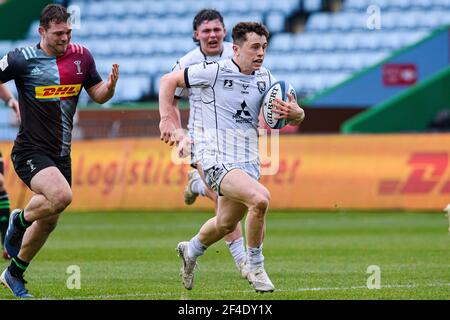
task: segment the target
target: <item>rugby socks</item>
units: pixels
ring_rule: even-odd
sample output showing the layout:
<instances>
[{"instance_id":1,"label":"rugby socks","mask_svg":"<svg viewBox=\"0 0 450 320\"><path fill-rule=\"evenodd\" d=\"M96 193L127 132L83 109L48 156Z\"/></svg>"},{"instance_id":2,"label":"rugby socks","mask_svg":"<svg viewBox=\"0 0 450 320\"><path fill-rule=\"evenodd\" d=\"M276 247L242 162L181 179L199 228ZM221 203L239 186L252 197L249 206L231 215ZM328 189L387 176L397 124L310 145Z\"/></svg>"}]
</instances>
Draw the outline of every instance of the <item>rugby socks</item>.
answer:
<instances>
[{"instance_id":1,"label":"rugby socks","mask_svg":"<svg viewBox=\"0 0 450 320\"><path fill-rule=\"evenodd\" d=\"M1 243L2 247L4 243L4 240L8 226L10 211L10 202L8 196L8 195L5 191L1 191L0 194L0 225Z\"/></svg>"},{"instance_id":2,"label":"rugby socks","mask_svg":"<svg viewBox=\"0 0 450 320\"><path fill-rule=\"evenodd\" d=\"M20 210L22 211L17 215L14 218L13 222L15 227L19 229L20 230L25 231L30 225L31 227L32 222L29 222L25 219L24 214L24 210Z\"/></svg>"},{"instance_id":3,"label":"rugby socks","mask_svg":"<svg viewBox=\"0 0 450 320\"><path fill-rule=\"evenodd\" d=\"M13 257L15 258L12 258L10 266L9 265L8 269L12 276L16 277L17 278L22 278L24 273L29 265L30 264L26 262L17 257Z\"/></svg>"},{"instance_id":4,"label":"rugby socks","mask_svg":"<svg viewBox=\"0 0 450 320\"><path fill-rule=\"evenodd\" d=\"M243 237L240 237L240 238L233 241L225 241L228 247L238 269L240 268L240 265L243 260L244 262L246 258L246 254L244 245L244 241Z\"/></svg>"},{"instance_id":5,"label":"rugby socks","mask_svg":"<svg viewBox=\"0 0 450 320\"><path fill-rule=\"evenodd\" d=\"M204 254L204 253L208 247L209 246L204 245L199 241L198 236L199 235L195 235L189 242L188 249L188 257L194 259Z\"/></svg>"},{"instance_id":6,"label":"rugby socks","mask_svg":"<svg viewBox=\"0 0 450 320\"><path fill-rule=\"evenodd\" d=\"M196 179L198 180L194 180L191 184L191 188L193 192L198 194L202 196L205 196L206 194L206 187L202 179Z\"/></svg>"},{"instance_id":7,"label":"rugby socks","mask_svg":"<svg viewBox=\"0 0 450 320\"><path fill-rule=\"evenodd\" d=\"M254 271L255 270L259 267L264 267L264 257L262 253L262 243L259 247L255 248L253 248L247 247L247 253L249 269L250 271Z\"/></svg>"}]
</instances>

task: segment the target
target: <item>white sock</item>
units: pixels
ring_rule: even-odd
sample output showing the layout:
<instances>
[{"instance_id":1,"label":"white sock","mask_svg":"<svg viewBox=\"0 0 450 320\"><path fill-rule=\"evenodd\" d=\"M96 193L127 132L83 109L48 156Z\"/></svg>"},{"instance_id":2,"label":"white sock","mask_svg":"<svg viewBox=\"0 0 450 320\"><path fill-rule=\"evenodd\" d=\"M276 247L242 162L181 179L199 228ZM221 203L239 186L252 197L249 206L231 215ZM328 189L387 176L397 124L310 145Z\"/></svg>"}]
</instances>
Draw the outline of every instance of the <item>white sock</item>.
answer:
<instances>
[{"instance_id":1,"label":"white sock","mask_svg":"<svg viewBox=\"0 0 450 320\"><path fill-rule=\"evenodd\" d=\"M209 246L204 245L199 241L198 236L199 235L195 235L189 242L188 249L188 254L189 258L196 258L204 254L204 253L208 247Z\"/></svg>"},{"instance_id":2,"label":"white sock","mask_svg":"<svg viewBox=\"0 0 450 320\"><path fill-rule=\"evenodd\" d=\"M249 270L252 271L258 268L259 267L264 267L264 257L262 253L262 244L257 248L253 248L247 247L247 256L248 260Z\"/></svg>"},{"instance_id":3,"label":"white sock","mask_svg":"<svg viewBox=\"0 0 450 320\"><path fill-rule=\"evenodd\" d=\"M243 237L240 237L240 238L233 241L225 241L235 262L235 263L239 270L241 262L246 259L246 254L244 245L244 241Z\"/></svg>"},{"instance_id":4,"label":"white sock","mask_svg":"<svg viewBox=\"0 0 450 320\"><path fill-rule=\"evenodd\" d=\"M201 195L204 196L206 195L206 187L202 179L198 179L194 181L193 181L191 185L191 188L193 192Z\"/></svg>"}]
</instances>

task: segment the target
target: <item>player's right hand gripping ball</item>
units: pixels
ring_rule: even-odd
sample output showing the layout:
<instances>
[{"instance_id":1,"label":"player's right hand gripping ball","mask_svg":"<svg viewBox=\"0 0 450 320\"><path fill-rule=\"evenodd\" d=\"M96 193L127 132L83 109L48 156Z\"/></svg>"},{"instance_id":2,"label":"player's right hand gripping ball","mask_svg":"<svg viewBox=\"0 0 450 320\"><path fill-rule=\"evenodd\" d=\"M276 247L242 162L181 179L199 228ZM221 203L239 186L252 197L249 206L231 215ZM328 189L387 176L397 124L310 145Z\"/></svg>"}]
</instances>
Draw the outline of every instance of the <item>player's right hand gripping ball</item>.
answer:
<instances>
[{"instance_id":1,"label":"player's right hand gripping ball","mask_svg":"<svg viewBox=\"0 0 450 320\"><path fill-rule=\"evenodd\" d=\"M287 123L286 119L276 119L277 113L273 112L274 106L273 101L277 98L286 102L289 102L288 93L292 94L297 101L297 96L295 91L291 84L290 84L285 81L281 80L273 84L268 90L265 94L262 100L262 111L264 119L266 123L270 128L275 129L280 129L284 127Z\"/></svg>"}]
</instances>

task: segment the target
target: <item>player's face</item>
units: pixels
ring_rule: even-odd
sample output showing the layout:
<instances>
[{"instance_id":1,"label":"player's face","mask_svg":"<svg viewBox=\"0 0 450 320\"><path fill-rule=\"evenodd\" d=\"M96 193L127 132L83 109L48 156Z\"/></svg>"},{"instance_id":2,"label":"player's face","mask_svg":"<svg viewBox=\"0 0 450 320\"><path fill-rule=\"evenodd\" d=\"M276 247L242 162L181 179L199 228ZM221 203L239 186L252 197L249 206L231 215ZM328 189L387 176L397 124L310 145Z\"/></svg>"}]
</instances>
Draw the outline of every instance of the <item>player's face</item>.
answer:
<instances>
[{"instance_id":1,"label":"player's face","mask_svg":"<svg viewBox=\"0 0 450 320\"><path fill-rule=\"evenodd\" d=\"M50 22L49 27L46 31L45 28L41 27L39 29L42 39L44 45L50 52L53 55L59 56L64 54L71 39L71 34L72 30L68 24L64 22L65 23L58 23Z\"/></svg>"},{"instance_id":2,"label":"player's face","mask_svg":"<svg viewBox=\"0 0 450 320\"><path fill-rule=\"evenodd\" d=\"M235 54L238 63L243 73L251 73L256 70L260 69L263 63L266 51L268 45L266 36L261 36L253 32L247 34L247 40L240 45L234 46Z\"/></svg>"},{"instance_id":3,"label":"player's face","mask_svg":"<svg viewBox=\"0 0 450 320\"><path fill-rule=\"evenodd\" d=\"M219 55L222 51L223 41L226 35L226 31L222 23L218 19L214 19L216 20L203 21L201 25L197 27L197 29L194 33L194 38L200 42L200 46L204 54L211 56Z\"/></svg>"}]
</instances>

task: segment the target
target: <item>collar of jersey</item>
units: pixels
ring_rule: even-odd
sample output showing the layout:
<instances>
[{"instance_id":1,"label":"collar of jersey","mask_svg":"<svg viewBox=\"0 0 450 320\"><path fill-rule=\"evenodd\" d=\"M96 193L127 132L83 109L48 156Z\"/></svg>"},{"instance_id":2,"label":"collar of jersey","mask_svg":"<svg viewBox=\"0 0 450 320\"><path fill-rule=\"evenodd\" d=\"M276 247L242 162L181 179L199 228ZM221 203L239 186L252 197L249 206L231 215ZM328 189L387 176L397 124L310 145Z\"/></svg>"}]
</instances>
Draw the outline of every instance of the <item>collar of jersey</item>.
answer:
<instances>
[{"instance_id":1,"label":"collar of jersey","mask_svg":"<svg viewBox=\"0 0 450 320\"><path fill-rule=\"evenodd\" d=\"M249 76L253 76L255 75L255 71L252 72L251 75L244 74L241 72L241 68L240 67L234 60L234 58L231 59L231 60L233 64L237 67L238 71L244 75Z\"/></svg>"}]
</instances>

